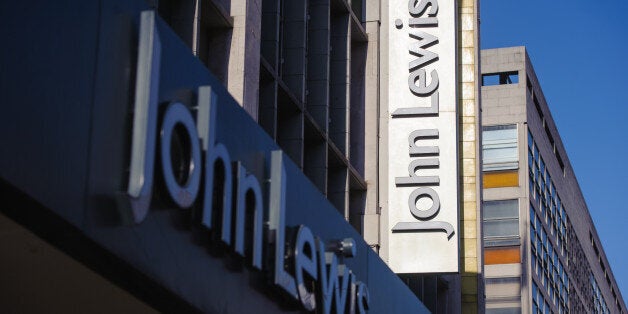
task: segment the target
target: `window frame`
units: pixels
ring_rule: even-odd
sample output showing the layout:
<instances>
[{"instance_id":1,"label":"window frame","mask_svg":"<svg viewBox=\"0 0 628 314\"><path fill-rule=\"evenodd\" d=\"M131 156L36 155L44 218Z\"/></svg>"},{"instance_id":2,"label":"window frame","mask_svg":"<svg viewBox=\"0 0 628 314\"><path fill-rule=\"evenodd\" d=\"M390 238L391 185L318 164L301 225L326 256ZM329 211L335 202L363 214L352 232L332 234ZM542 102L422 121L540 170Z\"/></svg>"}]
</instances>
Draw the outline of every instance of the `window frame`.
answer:
<instances>
[{"instance_id":1,"label":"window frame","mask_svg":"<svg viewBox=\"0 0 628 314\"><path fill-rule=\"evenodd\" d=\"M518 199L506 199L504 200L494 200L484 201L482 205L483 207L483 216L482 227L486 232L486 224L496 222L514 222L516 226L516 234L491 235L487 235L484 232L483 241L485 247L493 247L516 246L520 245L521 238L520 217L520 208ZM487 205L500 202L503 203L512 202L516 208L515 215L511 216L487 217L486 212Z\"/></svg>"},{"instance_id":2,"label":"window frame","mask_svg":"<svg viewBox=\"0 0 628 314\"><path fill-rule=\"evenodd\" d=\"M518 134L519 132L517 124L505 124L501 125L482 126L482 163L483 171L492 171L515 170L519 169L519 145ZM492 132L505 131L507 130L513 130L514 134L514 137L487 139L487 133ZM494 157L487 159L486 156L492 154L487 154L490 150L497 151L495 150L511 151L515 153L505 157Z\"/></svg>"}]
</instances>

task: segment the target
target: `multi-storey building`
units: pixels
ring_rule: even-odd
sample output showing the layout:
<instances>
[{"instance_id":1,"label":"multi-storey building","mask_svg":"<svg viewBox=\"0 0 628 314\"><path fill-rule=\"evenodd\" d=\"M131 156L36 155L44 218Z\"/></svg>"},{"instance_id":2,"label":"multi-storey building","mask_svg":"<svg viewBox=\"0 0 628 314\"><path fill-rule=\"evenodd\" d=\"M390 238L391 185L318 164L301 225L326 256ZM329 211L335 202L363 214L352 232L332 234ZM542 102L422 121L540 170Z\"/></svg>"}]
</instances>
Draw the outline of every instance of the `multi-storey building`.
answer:
<instances>
[{"instance_id":1,"label":"multi-storey building","mask_svg":"<svg viewBox=\"0 0 628 314\"><path fill-rule=\"evenodd\" d=\"M392 166L400 161L399 150L407 151L406 147L393 142L400 131L392 112L399 107L424 106L419 100L399 98L402 93L408 93L408 63L426 56L430 49L441 59L425 61L426 70L439 69L441 110L436 116L447 116L447 122L416 119L414 128L439 128L440 139L451 138L447 146L432 140L429 144L442 146L440 156L441 168L452 174L435 187L444 203L442 212L454 213L455 236L445 241L460 243L451 252L440 255L438 263L456 265L455 270L427 271L418 267L401 273L401 277L432 311L477 310L483 308L482 251L481 238L479 164L480 117L479 82L478 1L431 1L259 0L173 1L159 0L154 6L194 53L224 84L250 115L256 120L335 207L363 236L367 243L390 265L393 254L405 262L416 259L412 252L400 252L397 237L410 236L423 242L425 259L437 261L435 251L424 243L445 247L419 233L401 235L390 231L395 227L390 215L408 211L390 204L407 204L407 196L394 185L394 178L407 174L407 164L400 173ZM436 16L439 22L411 28L409 18L423 18L427 21ZM423 31L439 38L436 43L406 32ZM408 13L410 6L421 7L421 12ZM418 44L417 51L409 53L407 47ZM407 134L395 140L406 143ZM431 169L419 169L418 175Z\"/></svg>"},{"instance_id":2,"label":"multi-storey building","mask_svg":"<svg viewBox=\"0 0 628 314\"><path fill-rule=\"evenodd\" d=\"M370 302L372 312L432 311L441 313L480 312L484 309L481 232L478 1L287 0L185 0L69 1L61 3L38 2L14 6L2 4L1 14L7 26L1 34L3 41L15 43L15 49L3 51L2 91L11 106L0 121L4 151L0 163L2 197L19 205L2 209L2 222L12 231L3 243L35 243L39 251L54 252L54 257L11 254L16 248L4 246L1 253L18 257L6 260L2 302L17 310L62 310L74 294L85 296L78 310L143 311L276 312L310 309L307 300L336 306L361 311ZM286 284L300 275L295 251L283 253L278 247L294 248L296 235L304 226L331 245L324 247L304 239L308 258L337 256L347 298L321 298L321 278L310 268L305 291ZM33 273L29 263L49 264L61 264L53 271L37 272L37 277L52 283L76 276L78 284L51 289L28 283L12 290L10 286ZM275 163L278 148L286 155L288 186L278 192L273 187L284 180ZM106 296L110 302L98 302L89 291L116 290ZM27 292L42 302L26 302L14 296ZM356 242L332 242L356 234ZM277 277L285 260L288 277ZM32 43L54 48L38 51ZM254 240L242 240L254 232Z\"/></svg>"},{"instance_id":3,"label":"multi-storey building","mask_svg":"<svg viewBox=\"0 0 628 314\"><path fill-rule=\"evenodd\" d=\"M483 212L486 296L486 313L626 313L627 309L608 262L567 154L534 70L524 47L481 50L482 78L482 130L484 199Z\"/></svg>"}]
</instances>

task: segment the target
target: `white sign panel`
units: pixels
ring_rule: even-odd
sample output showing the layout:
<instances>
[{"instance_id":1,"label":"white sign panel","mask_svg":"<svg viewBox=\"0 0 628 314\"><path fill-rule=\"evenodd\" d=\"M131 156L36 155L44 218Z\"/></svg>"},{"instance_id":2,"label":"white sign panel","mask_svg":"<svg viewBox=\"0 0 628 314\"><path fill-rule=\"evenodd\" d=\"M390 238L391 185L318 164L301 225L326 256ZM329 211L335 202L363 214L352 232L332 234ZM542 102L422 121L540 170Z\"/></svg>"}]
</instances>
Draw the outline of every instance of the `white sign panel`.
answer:
<instances>
[{"instance_id":1,"label":"white sign panel","mask_svg":"<svg viewBox=\"0 0 628 314\"><path fill-rule=\"evenodd\" d=\"M456 39L457 28L455 0L390 0L389 5L389 59L388 104L389 108L388 139L389 175L388 179L389 265L396 273L450 273L459 271L458 188L457 114Z\"/></svg>"}]
</instances>

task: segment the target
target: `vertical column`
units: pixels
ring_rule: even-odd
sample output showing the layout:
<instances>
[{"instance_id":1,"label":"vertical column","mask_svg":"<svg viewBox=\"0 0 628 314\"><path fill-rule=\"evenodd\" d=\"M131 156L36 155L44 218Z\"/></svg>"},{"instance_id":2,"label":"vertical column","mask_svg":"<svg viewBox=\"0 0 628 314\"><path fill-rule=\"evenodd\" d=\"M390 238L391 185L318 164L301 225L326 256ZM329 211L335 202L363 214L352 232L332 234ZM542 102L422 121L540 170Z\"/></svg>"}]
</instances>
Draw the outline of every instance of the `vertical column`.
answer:
<instances>
[{"instance_id":1,"label":"vertical column","mask_svg":"<svg viewBox=\"0 0 628 314\"><path fill-rule=\"evenodd\" d=\"M326 141L317 132L307 131L306 133L304 152L304 172L308 177L318 188L321 193L326 194L327 190L327 173L328 169L327 166L328 150Z\"/></svg>"},{"instance_id":2,"label":"vertical column","mask_svg":"<svg viewBox=\"0 0 628 314\"><path fill-rule=\"evenodd\" d=\"M195 47L196 49L195 36L197 24L196 20L198 16L198 11L197 9L199 0L162 1L159 1L159 13L179 36L188 47L196 54Z\"/></svg>"},{"instance_id":3,"label":"vertical column","mask_svg":"<svg viewBox=\"0 0 628 314\"><path fill-rule=\"evenodd\" d=\"M277 116L278 84L276 78L278 71L280 59L281 35L280 37L281 4L280 0L263 0L262 9L261 34L261 59L265 60L268 68L260 66L259 93L259 123L273 139L277 139L277 131L278 125Z\"/></svg>"},{"instance_id":4,"label":"vertical column","mask_svg":"<svg viewBox=\"0 0 628 314\"><path fill-rule=\"evenodd\" d=\"M345 219L349 220L349 212L348 208L349 196L348 190L349 182L349 171L345 164L337 157L337 153L330 149L328 164L328 188L327 197L332 204L344 215Z\"/></svg>"},{"instance_id":5,"label":"vertical column","mask_svg":"<svg viewBox=\"0 0 628 314\"><path fill-rule=\"evenodd\" d=\"M368 36L368 40L366 50L366 55L364 79L364 122L365 126L364 131L364 179L368 182L379 182L378 186L381 188L379 177L379 120L378 116L379 112L379 106L380 88L379 84L380 66L379 53L380 45L379 41L380 35L380 16L379 1L368 1L366 4L366 16L365 29ZM378 188L374 185L370 185L366 192L366 202L364 212L362 219L363 228L363 236L366 242L371 246L376 248L380 246L379 227L379 205ZM352 152L352 158L355 157Z\"/></svg>"},{"instance_id":6,"label":"vertical column","mask_svg":"<svg viewBox=\"0 0 628 314\"><path fill-rule=\"evenodd\" d=\"M278 69L280 42L280 30L279 26L281 17L280 12L280 0L263 0L261 28L261 55L269 64L273 69Z\"/></svg>"},{"instance_id":7,"label":"vertical column","mask_svg":"<svg viewBox=\"0 0 628 314\"><path fill-rule=\"evenodd\" d=\"M308 59L307 72L307 109L323 132L327 132L329 115L328 107L329 103L330 55L330 7L329 0L311 0L309 4L309 9L310 21L308 31L308 46L307 55Z\"/></svg>"},{"instance_id":8,"label":"vertical column","mask_svg":"<svg viewBox=\"0 0 628 314\"><path fill-rule=\"evenodd\" d=\"M347 151L349 163L361 178L365 177L365 167L366 149L365 145L368 135L374 135L372 132L367 135L366 130L366 108L365 104L366 86L366 68L368 43L368 35L364 32L363 24L364 16L362 15L363 5L363 0L355 0L351 2L352 8L352 14L350 17L350 73L349 122L347 127L349 131L349 147ZM361 188L357 183L353 173L351 173L349 191L349 210L350 214L349 221L359 232L363 233L363 220L366 209L366 189ZM371 86L372 89L377 90L377 86ZM375 123L368 126L373 129Z\"/></svg>"},{"instance_id":9,"label":"vertical column","mask_svg":"<svg viewBox=\"0 0 628 314\"><path fill-rule=\"evenodd\" d=\"M277 130L278 126L277 115L277 102L278 86L277 82L268 71L268 70L261 67L259 93L259 123L264 129L273 139L277 139Z\"/></svg>"},{"instance_id":10,"label":"vertical column","mask_svg":"<svg viewBox=\"0 0 628 314\"><path fill-rule=\"evenodd\" d=\"M331 12L330 26L331 30L330 49L329 111L329 127L328 134L330 143L328 163L329 170L328 177L328 198L344 216L348 221L349 217L348 203L349 199L349 172L347 166L341 161L342 156L348 156L348 144L350 76L350 13L339 8L332 7Z\"/></svg>"},{"instance_id":11,"label":"vertical column","mask_svg":"<svg viewBox=\"0 0 628 314\"><path fill-rule=\"evenodd\" d=\"M328 131L329 119L329 87L330 37L330 0L310 0L308 9L309 19L307 34L307 66L306 109L320 130L311 125L312 130L306 135L304 171L324 195L327 191L327 161L328 155L327 144L324 134Z\"/></svg>"},{"instance_id":12,"label":"vertical column","mask_svg":"<svg viewBox=\"0 0 628 314\"><path fill-rule=\"evenodd\" d=\"M304 162L303 158L304 140L304 115L293 97L283 88L279 88L277 102L277 137L276 141L297 166L303 168Z\"/></svg>"},{"instance_id":13,"label":"vertical column","mask_svg":"<svg viewBox=\"0 0 628 314\"><path fill-rule=\"evenodd\" d=\"M350 76L350 108L349 112L350 122L347 128L350 130L349 135L349 144L348 154L350 162L361 175L364 175L365 141L365 98L365 86L366 81L365 74L365 66L367 55L367 48L368 42L364 42L353 40L351 41Z\"/></svg>"},{"instance_id":14,"label":"vertical column","mask_svg":"<svg viewBox=\"0 0 628 314\"><path fill-rule=\"evenodd\" d=\"M481 198L480 146L479 141L480 127L478 65L479 46L478 41L478 9L476 0L458 0L458 21L459 25L458 46L461 91L459 102L461 106L459 110L461 157L461 196L462 200L461 209L461 224L462 228L461 241L461 267L462 265L461 276L462 309L463 313L477 313L484 310L482 274L482 251L481 214L480 210Z\"/></svg>"},{"instance_id":15,"label":"vertical column","mask_svg":"<svg viewBox=\"0 0 628 314\"><path fill-rule=\"evenodd\" d=\"M233 96L256 121L258 120L258 91L260 71L261 13L261 0L233 0L231 3L230 13L234 20L234 26L231 41L231 45L227 78L227 86L229 91Z\"/></svg>"},{"instance_id":16,"label":"vertical column","mask_svg":"<svg viewBox=\"0 0 628 314\"><path fill-rule=\"evenodd\" d=\"M284 20L283 23L283 62L281 70L282 78L292 93L296 96L298 101L303 103L305 99L306 57L307 11L306 0L290 0L283 3Z\"/></svg>"},{"instance_id":17,"label":"vertical column","mask_svg":"<svg viewBox=\"0 0 628 314\"><path fill-rule=\"evenodd\" d=\"M348 123L350 68L349 57L350 59L350 16L348 12L332 12L331 21L331 51L330 74L330 117L329 134L330 138L343 154L348 155Z\"/></svg>"}]
</instances>

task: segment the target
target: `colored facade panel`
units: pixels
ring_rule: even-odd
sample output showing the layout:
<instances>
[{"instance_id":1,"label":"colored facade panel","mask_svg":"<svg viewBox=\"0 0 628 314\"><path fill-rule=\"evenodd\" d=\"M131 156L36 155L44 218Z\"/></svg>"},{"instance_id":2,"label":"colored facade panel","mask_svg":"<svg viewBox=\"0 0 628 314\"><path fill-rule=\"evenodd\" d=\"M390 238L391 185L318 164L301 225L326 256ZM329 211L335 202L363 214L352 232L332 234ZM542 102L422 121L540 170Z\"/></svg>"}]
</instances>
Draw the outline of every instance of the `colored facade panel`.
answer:
<instances>
[{"instance_id":1,"label":"colored facade panel","mask_svg":"<svg viewBox=\"0 0 628 314\"><path fill-rule=\"evenodd\" d=\"M486 265L502 264L521 263L520 247L516 246L517 247L495 248L485 249L484 254L484 260Z\"/></svg>"},{"instance_id":2,"label":"colored facade panel","mask_svg":"<svg viewBox=\"0 0 628 314\"><path fill-rule=\"evenodd\" d=\"M518 171L504 171L500 172L487 172L483 174L483 187L486 188L513 187L519 186L519 180Z\"/></svg>"}]
</instances>

